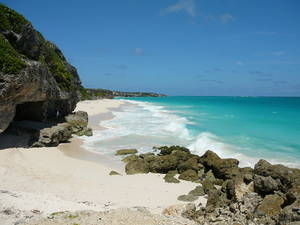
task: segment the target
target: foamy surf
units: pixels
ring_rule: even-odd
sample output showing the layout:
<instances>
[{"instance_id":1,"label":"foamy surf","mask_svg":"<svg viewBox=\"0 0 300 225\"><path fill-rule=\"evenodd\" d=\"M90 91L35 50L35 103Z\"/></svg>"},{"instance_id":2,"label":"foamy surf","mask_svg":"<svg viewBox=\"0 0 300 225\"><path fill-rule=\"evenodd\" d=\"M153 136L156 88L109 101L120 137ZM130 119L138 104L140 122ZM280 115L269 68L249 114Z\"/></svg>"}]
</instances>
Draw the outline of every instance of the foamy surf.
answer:
<instances>
[{"instance_id":1,"label":"foamy surf","mask_svg":"<svg viewBox=\"0 0 300 225\"><path fill-rule=\"evenodd\" d=\"M231 144L225 142L221 137L209 132L205 132L195 133L188 128L188 125L195 124L188 116L184 117L182 111L179 113L168 109L164 106L151 103L129 100L122 100L130 104L123 106L121 111L112 111L114 118L110 120L103 121L99 124L106 129L93 132L95 136L85 138L84 147L89 150L103 154L113 155L116 150L124 148L137 148L141 153L152 151L152 146L169 145L180 145L188 147L194 154L202 155L205 151L210 150L215 151L221 158L236 158L240 160L240 166L244 167L247 166L253 167L260 158L254 157L247 155L247 149ZM298 163L291 162L287 160L282 160L270 159L263 157L273 163L281 163L293 167L300 167ZM200 112L198 117L204 117L208 114ZM181 107L185 110L190 107Z\"/></svg>"}]
</instances>

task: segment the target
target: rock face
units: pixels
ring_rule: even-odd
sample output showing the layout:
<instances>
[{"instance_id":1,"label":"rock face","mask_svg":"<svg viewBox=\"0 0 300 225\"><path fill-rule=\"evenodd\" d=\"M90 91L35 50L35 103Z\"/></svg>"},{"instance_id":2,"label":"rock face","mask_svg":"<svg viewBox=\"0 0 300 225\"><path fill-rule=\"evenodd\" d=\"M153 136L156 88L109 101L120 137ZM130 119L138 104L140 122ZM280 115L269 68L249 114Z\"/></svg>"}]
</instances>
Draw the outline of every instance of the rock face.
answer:
<instances>
[{"instance_id":1,"label":"rock face","mask_svg":"<svg viewBox=\"0 0 300 225\"><path fill-rule=\"evenodd\" d=\"M52 43L48 41L37 31L33 27L31 23L18 13L0 3L0 133L4 131L13 120L34 120L38 121L55 120L62 118L73 111L79 99L79 93L82 88L79 77L75 68L67 62L60 49Z\"/></svg>"}]
</instances>

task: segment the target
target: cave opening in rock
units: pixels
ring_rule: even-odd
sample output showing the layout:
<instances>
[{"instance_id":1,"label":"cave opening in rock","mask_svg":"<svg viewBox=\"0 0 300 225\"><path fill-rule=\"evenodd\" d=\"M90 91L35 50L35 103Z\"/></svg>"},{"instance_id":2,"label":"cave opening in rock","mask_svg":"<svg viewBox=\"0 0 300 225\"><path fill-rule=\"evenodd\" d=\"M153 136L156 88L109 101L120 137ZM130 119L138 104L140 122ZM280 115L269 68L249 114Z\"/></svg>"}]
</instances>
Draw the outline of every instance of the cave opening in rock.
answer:
<instances>
[{"instance_id":1,"label":"cave opening in rock","mask_svg":"<svg viewBox=\"0 0 300 225\"><path fill-rule=\"evenodd\" d=\"M22 104L18 104L16 107L15 115L14 120L17 121L27 120L38 121L43 121L45 118L45 111L44 106L45 102L41 101L39 102L27 102Z\"/></svg>"}]
</instances>

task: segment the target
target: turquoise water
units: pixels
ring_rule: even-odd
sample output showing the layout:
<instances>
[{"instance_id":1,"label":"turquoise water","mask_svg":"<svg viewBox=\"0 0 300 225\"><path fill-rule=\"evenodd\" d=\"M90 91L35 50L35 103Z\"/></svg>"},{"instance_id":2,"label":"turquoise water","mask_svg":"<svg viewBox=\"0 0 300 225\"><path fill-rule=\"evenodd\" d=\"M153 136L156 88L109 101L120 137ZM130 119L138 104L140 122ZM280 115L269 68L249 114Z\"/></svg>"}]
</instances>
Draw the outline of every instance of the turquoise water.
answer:
<instances>
[{"instance_id":1,"label":"turquoise water","mask_svg":"<svg viewBox=\"0 0 300 225\"><path fill-rule=\"evenodd\" d=\"M216 152L223 157L234 157L240 160L242 166L253 166L261 157L275 163L281 163L295 167L300 167L300 98L292 97L183 97L140 98L126 98L127 105L119 112L114 112L115 118L109 121L105 121L102 125L111 128L98 134L102 141L92 143L102 149L129 147L135 147L147 152L153 145L172 144L178 144L188 146L194 153L201 154L210 149Z\"/></svg>"}]
</instances>

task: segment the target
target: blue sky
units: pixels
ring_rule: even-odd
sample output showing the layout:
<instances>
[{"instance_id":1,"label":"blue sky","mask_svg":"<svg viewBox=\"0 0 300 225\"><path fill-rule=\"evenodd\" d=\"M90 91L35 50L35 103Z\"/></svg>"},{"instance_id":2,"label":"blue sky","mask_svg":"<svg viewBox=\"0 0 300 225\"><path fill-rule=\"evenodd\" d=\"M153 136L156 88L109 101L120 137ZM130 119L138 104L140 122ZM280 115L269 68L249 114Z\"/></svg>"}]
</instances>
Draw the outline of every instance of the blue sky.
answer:
<instances>
[{"instance_id":1,"label":"blue sky","mask_svg":"<svg viewBox=\"0 0 300 225\"><path fill-rule=\"evenodd\" d=\"M54 42L60 47L71 64L76 67L85 87L96 88L105 88L126 91L148 91L159 92L171 95L195 95L284 96L300 96L300 1L296 0L115 0L96 0L74 1L53 0L49 1L33 0L6 0L1 2L18 11L31 21L36 29L43 33L46 39Z\"/></svg>"}]
</instances>

